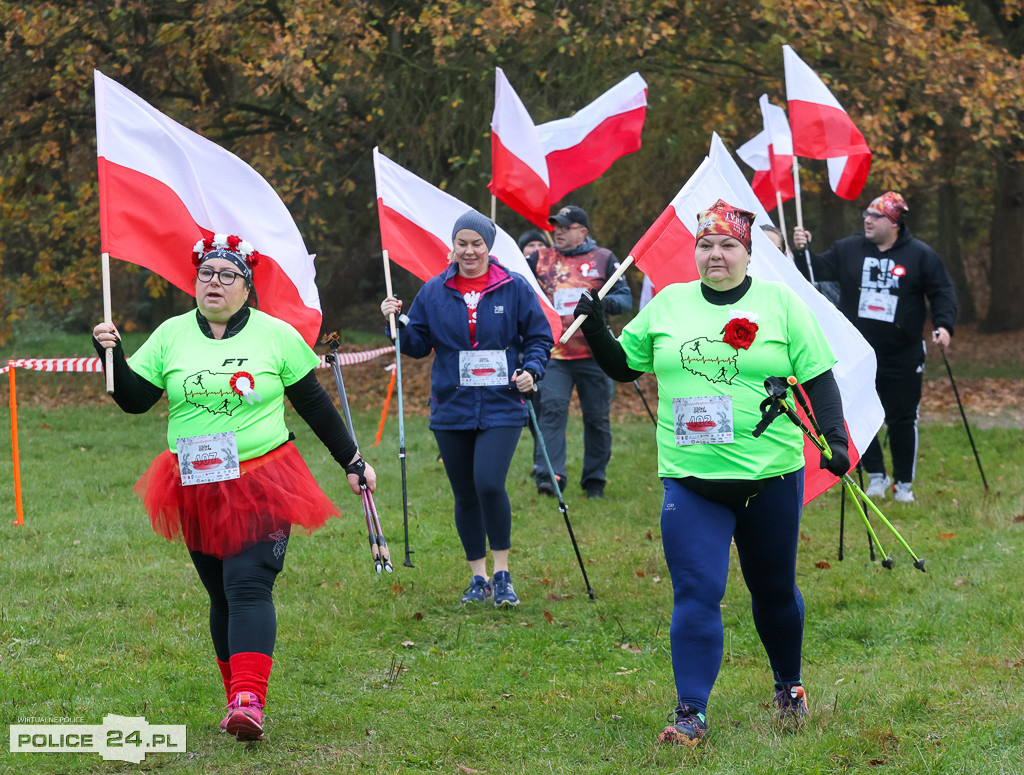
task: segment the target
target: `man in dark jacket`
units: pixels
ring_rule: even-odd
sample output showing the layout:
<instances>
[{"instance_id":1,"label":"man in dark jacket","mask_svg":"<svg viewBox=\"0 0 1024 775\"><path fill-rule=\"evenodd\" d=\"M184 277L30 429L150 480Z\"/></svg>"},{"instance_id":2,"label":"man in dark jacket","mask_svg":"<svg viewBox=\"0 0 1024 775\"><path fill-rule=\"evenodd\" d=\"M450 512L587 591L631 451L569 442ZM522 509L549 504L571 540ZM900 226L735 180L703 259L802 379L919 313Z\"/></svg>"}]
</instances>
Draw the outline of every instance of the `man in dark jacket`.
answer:
<instances>
[{"instance_id":1,"label":"man in dark jacket","mask_svg":"<svg viewBox=\"0 0 1024 775\"><path fill-rule=\"evenodd\" d=\"M941 347L948 347L957 317L957 302L954 287L938 254L925 243L913 237L904 221L908 208L901 194L890 191L872 201L863 214L865 233L836 241L824 254L811 254L815 279L837 281L840 289L839 308L873 348L877 358L876 387L884 410L893 462L891 480L886 474L881 446L876 437L862 455L863 466L869 475L868 496L883 497L895 479L894 499L903 502L914 502L912 489L918 444L917 420L922 390L925 347L922 336L927 313L926 298L934 329L931 341ZM796 266L806 274L806 252L811 240L811 232L798 228L793 232Z\"/></svg>"},{"instance_id":2,"label":"man in dark jacket","mask_svg":"<svg viewBox=\"0 0 1024 775\"><path fill-rule=\"evenodd\" d=\"M584 455L580 483L588 498L604 497L607 464L611 455L610 401L614 385L596 363L582 333L578 330L566 344L555 343L540 390L541 411L538 421L551 462L561 486L566 482L566 428L572 389L575 384L583 416L584 430ZM554 227L554 246L541 249L526 259L544 291L567 327L572 323L574 309L583 290L598 291L620 264L610 249L598 247L589 233L590 221L585 211L575 206L566 206L548 220ZM604 308L608 314L622 314L632 309L632 296L625 279L620 277L604 299ZM539 446L535 444L534 463L539 494L555 495Z\"/></svg>"}]
</instances>

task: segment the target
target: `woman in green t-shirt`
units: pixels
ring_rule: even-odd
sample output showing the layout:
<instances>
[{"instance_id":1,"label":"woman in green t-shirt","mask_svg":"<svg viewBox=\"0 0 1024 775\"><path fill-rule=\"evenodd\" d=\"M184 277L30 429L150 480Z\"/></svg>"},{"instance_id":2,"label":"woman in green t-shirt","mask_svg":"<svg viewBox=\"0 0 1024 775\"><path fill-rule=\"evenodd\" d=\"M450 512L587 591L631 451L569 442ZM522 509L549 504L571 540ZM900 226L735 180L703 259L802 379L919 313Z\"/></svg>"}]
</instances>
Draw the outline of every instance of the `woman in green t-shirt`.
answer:
<instances>
[{"instance_id":1,"label":"woman in green t-shirt","mask_svg":"<svg viewBox=\"0 0 1024 775\"><path fill-rule=\"evenodd\" d=\"M800 674L804 606L794 575L803 493L803 439L799 429L787 423L773 423L758 439L753 437L767 376L795 376L804 386L834 454L831 462L821 464L837 475L848 471L849 461L840 394L831 370L836 361L813 315L791 289L747 276L754 215L720 200L698 215L695 255L700 281L670 285L659 291L615 340L605 324L601 302L584 295L575 311L589 316L582 327L598 363L614 379L628 383L647 371L657 376L659 397L657 439L664 498L661 517L663 547L673 586L674 600L670 637L678 707L658 741L694 746L707 732L706 708L724 653L720 605L726 586L731 542L735 543L746 586L750 590L754 622L772 668L775 685L774 707L782 720L802 720L808 709Z\"/></svg>"}]
</instances>

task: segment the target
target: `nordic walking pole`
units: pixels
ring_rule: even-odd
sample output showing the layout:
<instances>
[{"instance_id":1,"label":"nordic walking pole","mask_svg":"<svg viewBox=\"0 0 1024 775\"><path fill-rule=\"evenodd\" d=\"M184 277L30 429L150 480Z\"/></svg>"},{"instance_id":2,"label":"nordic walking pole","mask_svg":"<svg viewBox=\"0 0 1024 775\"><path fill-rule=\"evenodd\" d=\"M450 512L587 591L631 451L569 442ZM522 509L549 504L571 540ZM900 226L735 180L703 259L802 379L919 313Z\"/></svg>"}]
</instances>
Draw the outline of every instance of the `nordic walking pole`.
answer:
<instances>
[{"instance_id":1,"label":"nordic walking pole","mask_svg":"<svg viewBox=\"0 0 1024 775\"><path fill-rule=\"evenodd\" d=\"M110 280L110 266L109 253L103 252L101 256L102 291L103 301L104 323L112 325L112 310ZM113 362L113 348L106 348L104 367L106 386L106 392L112 396L114 389Z\"/></svg>"},{"instance_id":2,"label":"nordic walking pole","mask_svg":"<svg viewBox=\"0 0 1024 775\"><path fill-rule=\"evenodd\" d=\"M551 465L546 447L532 402L526 399L529 416L535 432L536 442L539 446L559 503L559 509L562 514L580 567L590 600L595 600L595 594L590 584L576 539L568 515L568 510L563 498L556 473Z\"/></svg>"},{"instance_id":3,"label":"nordic walking pole","mask_svg":"<svg viewBox=\"0 0 1024 775\"><path fill-rule=\"evenodd\" d=\"M641 399L646 410L655 426L657 426L657 421L652 411L647 402L643 392L639 385L638 380L633 380L633 384L637 393Z\"/></svg>"},{"instance_id":4,"label":"nordic walking pole","mask_svg":"<svg viewBox=\"0 0 1024 775\"><path fill-rule=\"evenodd\" d=\"M945 350L945 346L939 345L939 349L942 355L950 380L969 441L981 476L985 491L988 492L989 488L982 466L965 413Z\"/></svg>"},{"instance_id":5,"label":"nordic walking pole","mask_svg":"<svg viewBox=\"0 0 1024 775\"><path fill-rule=\"evenodd\" d=\"M389 317L391 335L395 345L396 353L396 376L399 432L399 458L401 467L403 518L405 545L405 559L403 564L407 567L415 567L411 561L412 551L409 546L409 530L407 484L404 420L403 391L401 372L401 362L400 339L398 332L396 316L392 313ZM393 296L388 249L383 249L383 258L387 297Z\"/></svg>"},{"instance_id":6,"label":"nordic walking pole","mask_svg":"<svg viewBox=\"0 0 1024 775\"><path fill-rule=\"evenodd\" d=\"M393 570L389 552L372 496L367 485L360 482L360 492L367 526L370 550L377 574L384 570L391 574ZM331 350L327 357L332 369L348 429L353 441L358 449L357 441L338 356L339 338L335 331L324 336L322 341L328 344Z\"/></svg>"},{"instance_id":7,"label":"nordic walking pole","mask_svg":"<svg viewBox=\"0 0 1024 775\"><path fill-rule=\"evenodd\" d=\"M630 255L624 260L597 293L597 299L603 299L626 270L634 262L634 258ZM587 319L588 315L579 315L565 331L558 341L563 344L567 342L572 335L579 329L583 322Z\"/></svg>"}]
</instances>

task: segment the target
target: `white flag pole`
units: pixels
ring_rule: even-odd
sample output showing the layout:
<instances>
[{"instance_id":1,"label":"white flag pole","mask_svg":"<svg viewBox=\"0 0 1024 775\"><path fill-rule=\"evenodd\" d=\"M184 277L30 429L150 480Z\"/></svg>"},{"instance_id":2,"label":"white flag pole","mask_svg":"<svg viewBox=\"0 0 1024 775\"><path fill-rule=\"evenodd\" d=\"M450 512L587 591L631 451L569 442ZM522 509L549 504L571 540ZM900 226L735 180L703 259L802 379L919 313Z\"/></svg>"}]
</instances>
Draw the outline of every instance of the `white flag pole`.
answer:
<instances>
[{"instance_id":1,"label":"white flag pole","mask_svg":"<svg viewBox=\"0 0 1024 775\"><path fill-rule=\"evenodd\" d=\"M798 157L794 155L793 160L793 173L796 209L797 227L803 230L801 192L799 174L799 164ZM812 265L809 245L805 247L805 257L808 273L808 278L812 284L815 282Z\"/></svg>"},{"instance_id":2,"label":"white flag pole","mask_svg":"<svg viewBox=\"0 0 1024 775\"><path fill-rule=\"evenodd\" d=\"M781 230L785 238L787 231L783 207L782 197L780 191L775 192L778 216Z\"/></svg>"},{"instance_id":3,"label":"white flag pole","mask_svg":"<svg viewBox=\"0 0 1024 775\"><path fill-rule=\"evenodd\" d=\"M104 252L101 255L101 267L104 322L108 325L112 324L112 309L110 283L110 262L108 253ZM105 366L106 392L112 395L114 391L113 360L113 348L106 348L105 353Z\"/></svg>"},{"instance_id":4,"label":"white flag pole","mask_svg":"<svg viewBox=\"0 0 1024 775\"><path fill-rule=\"evenodd\" d=\"M598 292L597 298L602 300L630 265L634 264L634 258L630 255L623 261ZM583 322L587 319L588 315L579 315L573 322L564 332L559 340L562 344L566 343L573 334L579 329Z\"/></svg>"}]
</instances>

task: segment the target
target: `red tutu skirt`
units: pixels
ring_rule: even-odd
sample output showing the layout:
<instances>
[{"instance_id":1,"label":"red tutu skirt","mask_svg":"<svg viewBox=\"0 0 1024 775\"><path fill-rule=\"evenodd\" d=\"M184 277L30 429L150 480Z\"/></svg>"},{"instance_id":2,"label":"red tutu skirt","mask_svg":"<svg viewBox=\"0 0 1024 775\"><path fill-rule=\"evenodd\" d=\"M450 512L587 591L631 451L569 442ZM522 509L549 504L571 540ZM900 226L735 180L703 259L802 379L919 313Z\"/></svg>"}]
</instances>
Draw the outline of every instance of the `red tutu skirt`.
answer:
<instances>
[{"instance_id":1,"label":"red tutu skirt","mask_svg":"<svg viewBox=\"0 0 1024 775\"><path fill-rule=\"evenodd\" d=\"M320 488L295 446L289 442L260 457L241 462L239 478L220 482L182 486L177 457L167 449L156 457L133 489L142 500L155 532L170 540L183 539L188 549L221 558L232 556L261 541L275 540L281 537L280 531L287 535L293 525L305 528L308 534L324 525L329 518L340 516L341 512Z\"/></svg>"}]
</instances>

